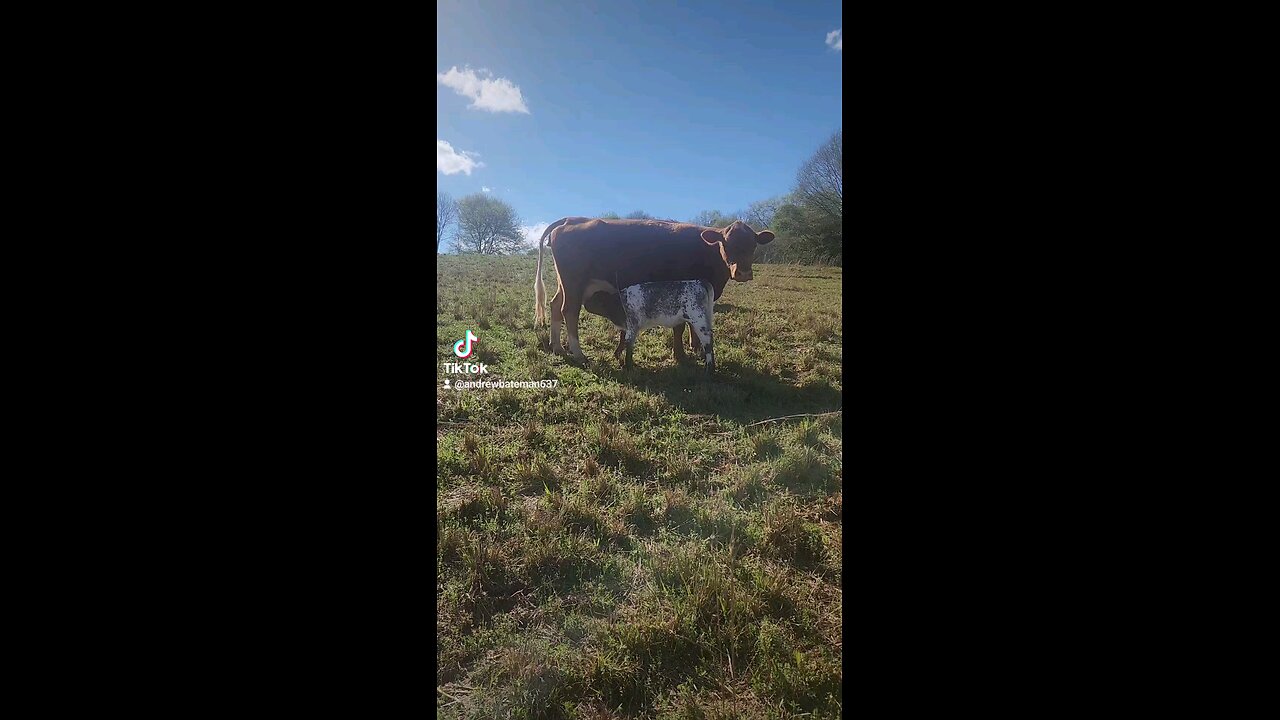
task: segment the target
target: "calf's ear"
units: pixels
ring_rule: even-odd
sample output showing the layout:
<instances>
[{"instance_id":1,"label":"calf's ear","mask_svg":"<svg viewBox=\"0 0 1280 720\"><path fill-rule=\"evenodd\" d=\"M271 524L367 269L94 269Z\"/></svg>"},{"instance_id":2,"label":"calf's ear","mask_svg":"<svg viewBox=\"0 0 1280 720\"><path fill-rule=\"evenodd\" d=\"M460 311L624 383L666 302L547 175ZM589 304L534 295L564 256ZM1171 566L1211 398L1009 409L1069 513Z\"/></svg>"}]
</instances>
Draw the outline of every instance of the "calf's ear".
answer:
<instances>
[{"instance_id":1,"label":"calf's ear","mask_svg":"<svg viewBox=\"0 0 1280 720\"><path fill-rule=\"evenodd\" d=\"M713 246L723 241L723 236L719 231L707 229L701 232L701 237L706 244Z\"/></svg>"},{"instance_id":2,"label":"calf's ear","mask_svg":"<svg viewBox=\"0 0 1280 720\"><path fill-rule=\"evenodd\" d=\"M770 243L775 239L775 235L771 231L765 230L756 234L756 242L761 245Z\"/></svg>"}]
</instances>

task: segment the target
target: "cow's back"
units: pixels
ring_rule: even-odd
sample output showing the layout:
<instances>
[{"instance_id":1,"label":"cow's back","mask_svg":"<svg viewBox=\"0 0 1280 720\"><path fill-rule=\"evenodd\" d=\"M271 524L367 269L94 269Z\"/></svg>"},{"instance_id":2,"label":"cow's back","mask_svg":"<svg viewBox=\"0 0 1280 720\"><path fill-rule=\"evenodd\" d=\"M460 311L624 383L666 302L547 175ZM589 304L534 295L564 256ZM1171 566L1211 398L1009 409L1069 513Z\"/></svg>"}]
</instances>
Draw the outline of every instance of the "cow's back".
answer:
<instances>
[{"instance_id":1,"label":"cow's back","mask_svg":"<svg viewBox=\"0 0 1280 720\"><path fill-rule=\"evenodd\" d=\"M551 237L551 245L558 271L565 282L583 286L591 279L603 280L618 288L649 282L688 280L706 280L712 283L717 299L728 279L728 271L716 247L707 245L701 238L702 227L690 224L640 220L607 221L599 219L568 224L557 229Z\"/></svg>"}]
</instances>

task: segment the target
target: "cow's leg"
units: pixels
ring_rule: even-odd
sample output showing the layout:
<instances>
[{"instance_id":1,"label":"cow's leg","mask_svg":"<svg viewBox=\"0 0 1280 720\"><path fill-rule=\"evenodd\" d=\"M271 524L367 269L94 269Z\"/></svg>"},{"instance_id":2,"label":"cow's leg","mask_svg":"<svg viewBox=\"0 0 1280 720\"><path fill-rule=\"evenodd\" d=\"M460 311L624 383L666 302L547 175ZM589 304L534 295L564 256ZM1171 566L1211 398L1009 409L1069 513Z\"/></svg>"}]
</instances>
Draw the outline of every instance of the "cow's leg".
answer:
<instances>
[{"instance_id":1,"label":"cow's leg","mask_svg":"<svg viewBox=\"0 0 1280 720\"><path fill-rule=\"evenodd\" d=\"M702 354L701 352L702 342L698 334L694 329L693 321L691 320L689 324L690 328L690 344L689 348L690 352L696 356Z\"/></svg>"},{"instance_id":2,"label":"cow's leg","mask_svg":"<svg viewBox=\"0 0 1280 720\"><path fill-rule=\"evenodd\" d=\"M683 345L683 334L685 323L678 323L673 329L673 351L675 359L678 363L685 359L685 355Z\"/></svg>"},{"instance_id":3,"label":"cow's leg","mask_svg":"<svg viewBox=\"0 0 1280 720\"><path fill-rule=\"evenodd\" d=\"M566 291L563 312L566 328L568 349L570 356L579 361L585 361L586 359L579 346L578 329L578 323L580 318L582 294L569 287Z\"/></svg>"},{"instance_id":4,"label":"cow's leg","mask_svg":"<svg viewBox=\"0 0 1280 720\"><path fill-rule=\"evenodd\" d=\"M562 286L554 296L551 303L550 351L555 354L562 354L564 350L561 344L560 333L561 323L564 316L563 307L565 294Z\"/></svg>"}]
</instances>

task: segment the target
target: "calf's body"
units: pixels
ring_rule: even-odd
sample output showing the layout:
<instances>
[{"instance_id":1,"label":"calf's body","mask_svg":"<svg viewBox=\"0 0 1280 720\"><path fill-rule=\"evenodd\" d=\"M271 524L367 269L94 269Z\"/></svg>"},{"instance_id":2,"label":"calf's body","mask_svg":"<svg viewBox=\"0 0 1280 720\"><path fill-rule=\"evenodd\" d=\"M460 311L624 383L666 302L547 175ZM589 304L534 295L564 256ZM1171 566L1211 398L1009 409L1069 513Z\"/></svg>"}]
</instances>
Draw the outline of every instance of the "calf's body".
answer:
<instances>
[{"instance_id":1,"label":"calf's body","mask_svg":"<svg viewBox=\"0 0 1280 720\"><path fill-rule=\"evenodd\" d=\"M708 373L714 373L713 321L715 289L709 281L695 281L651 282L624 287L617 296L604 292L595 293L587 299L586 306L589 311L607 317L620 331L619 345L614 354L617 360L625 349L626 355L625 366L631 368L634 345L639 332L653 326L672 328L688 324L700 343Z\"/></svg>"}]
</instances>

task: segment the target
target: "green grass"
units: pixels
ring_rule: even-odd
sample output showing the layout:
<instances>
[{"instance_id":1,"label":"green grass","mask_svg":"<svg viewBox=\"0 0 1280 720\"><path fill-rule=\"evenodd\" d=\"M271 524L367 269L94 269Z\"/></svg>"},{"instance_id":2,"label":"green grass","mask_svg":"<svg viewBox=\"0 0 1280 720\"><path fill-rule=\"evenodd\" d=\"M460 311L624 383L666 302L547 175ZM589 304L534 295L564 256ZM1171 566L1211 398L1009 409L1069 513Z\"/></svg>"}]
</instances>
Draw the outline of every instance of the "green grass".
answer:
<instances>
[{"instance_id":1,"label":"green grass","mask_svg":"<svg viewBox=\"0 0 1280 720\"><path fill-rule=\"evenodd\" d=\"M783 415L831 413L841 406L840 268L757 264L752 283L730 284L717 304L714 325L718 373L709 382L695 359L679 365L672 356L669 330L649 329L637 341L632 372L621 371L611 357L617 334L605 319L583 312L579 330L586 366L546 353L547 330L533 327L533 258L439 257L437 282L437 449L437 718L835 718L841 716L842 415L832 414L750 425ZM444 390L441 363L453 360L451 347L469 328L479 336L474 361L486 363L491 373L470 379L560 380L556 390ZM547 266L547 298L556 291L553 269Z\"/></svg>"}]
</instances>

